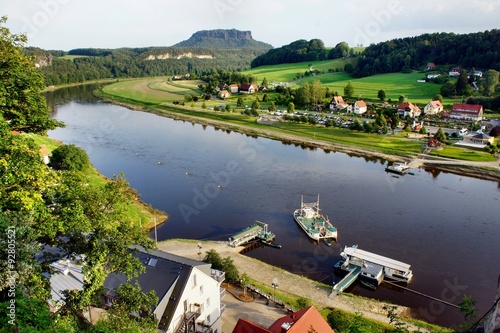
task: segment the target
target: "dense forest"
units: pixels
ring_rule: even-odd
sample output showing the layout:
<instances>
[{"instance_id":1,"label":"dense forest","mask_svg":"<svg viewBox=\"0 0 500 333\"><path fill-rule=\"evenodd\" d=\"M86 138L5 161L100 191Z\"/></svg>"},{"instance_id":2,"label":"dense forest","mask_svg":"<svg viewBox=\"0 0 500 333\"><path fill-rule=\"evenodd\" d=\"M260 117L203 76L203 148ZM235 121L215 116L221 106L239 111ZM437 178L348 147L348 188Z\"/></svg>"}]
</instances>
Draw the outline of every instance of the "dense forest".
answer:
<instances>
[{"instance_id":1,"label":"dense forest","mask_svg":"<svg viewBox=\"0 0 500 333\"><path fill-rule=\"evenodd\" d=\"M437 66L445 66L456 65L466 68L489 69L500 70L500 30L496 30L466 34L442 33L424 34L419 36L395 39L371 45L365 49L351 75L360 77L383 73L398 72L407 72L414 69L422 69L428 62L433 62Z\"/></svg>"},{"instance_id":2,"label":"dense forest","mask_svg":"<svg viewBox=\"0 0 500 333\"><path fill-rule=\"evenodd\" d=\"M328 53L322 40L318 39L313 39L309 41L301 39L279 48L272 49L265 53L255 58L251 63L252 68L265 65L272 65L286 63L293 63L309 61L325 60L328 59Z\"/></svg>"}]
</instances>

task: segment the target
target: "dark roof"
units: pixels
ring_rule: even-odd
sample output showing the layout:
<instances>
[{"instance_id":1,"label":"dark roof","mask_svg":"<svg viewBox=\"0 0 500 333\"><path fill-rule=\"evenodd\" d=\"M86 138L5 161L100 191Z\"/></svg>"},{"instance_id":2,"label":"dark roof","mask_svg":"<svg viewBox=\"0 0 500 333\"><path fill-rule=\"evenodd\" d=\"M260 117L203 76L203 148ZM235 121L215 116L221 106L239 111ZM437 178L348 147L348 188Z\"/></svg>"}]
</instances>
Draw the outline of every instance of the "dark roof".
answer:
<instances>
[{"instance_id":1,"label":"dark roof","mask_svg":"<svg viewBox=\"0 0 500 333\"><path fill-rule=\"evenodd\" d=\"M193 267L197 267L204 272L210 275L210 264L177 256L166 252L150 250L149 252L139 247L134 248L139 251L134 254L145 267L145 272L140 274L137 278L134 278L130 281L133 285L137 280L144 293L154 290L160 302L168 292L171 295L166 308L160 320L160 326L165 327L169 326L173 315L182 294L187 284ZM107 295L114 297L115 293L114 290L121 284L127 281L126 275L113 273L108 275L104 283L105 288Z\"/></svg>"}]
</instances>

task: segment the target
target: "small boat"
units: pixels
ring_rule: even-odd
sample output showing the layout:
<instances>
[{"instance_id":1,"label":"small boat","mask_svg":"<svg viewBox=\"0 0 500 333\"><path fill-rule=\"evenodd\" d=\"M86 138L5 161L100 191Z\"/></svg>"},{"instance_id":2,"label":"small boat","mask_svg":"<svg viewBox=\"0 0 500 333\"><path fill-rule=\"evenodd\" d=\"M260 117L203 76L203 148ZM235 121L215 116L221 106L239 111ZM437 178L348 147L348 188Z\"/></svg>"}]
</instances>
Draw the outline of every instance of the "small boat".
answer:
<instances>
[{"instance_id":1,"label":"small boat","mask_svg":"<svg viewBox=\"0 0 500 333\"><path fill-rule=\"evenodd\" d=\"M324 243L328 246L331 246L333 244L331 240L327 238L325 238L323 239Z\"/></svg>"},{"instance_id":2,"label":"small boat","mask_svg":"<svg viewBox=\"0 0 500 333\"><path fill-rule=\"evenodd\" d=\"M281 249L282 247L282 245L274 242L268 241L261 239L260 242L265 245L276 248Z\"/></svg>"},{"instance_id":3,"label":"small boat","mask_svg":"<svg viewBox=\"0 0 500 333\"><path fill-rule=\"evenodd\" d=\"M386 172L389 172L397 174L402 175L408 172L410 167L409 166L406 162L395 162L391 165L388 165L385 169Z\"/></svg>"},{"instance_id":4,"label":"small boat","mask_svg":"<svg viewBox=\"0 0 500 333\"><path fill-rule=\"evenodd\" d=\"M330 243L332 239L337 241L337 230L331 223L326 215L320 214L319 201L319 194L316 202L308 203L304 203L303 195L301 199L301 208L294 211L294 219L308 236L315 241L326 240Z\"/></svg>"}]
</instances>

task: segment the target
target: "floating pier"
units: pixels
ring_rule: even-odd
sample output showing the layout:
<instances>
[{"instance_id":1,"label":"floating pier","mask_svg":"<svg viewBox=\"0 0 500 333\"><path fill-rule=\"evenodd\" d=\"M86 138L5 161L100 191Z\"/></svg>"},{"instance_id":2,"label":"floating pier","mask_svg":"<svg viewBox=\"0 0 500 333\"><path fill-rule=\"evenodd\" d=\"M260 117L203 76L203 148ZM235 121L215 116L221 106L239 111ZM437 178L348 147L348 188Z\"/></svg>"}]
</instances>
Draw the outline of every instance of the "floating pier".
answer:
<instances>
[{"instance_id":1,"label":"floating pier","mask_svg":"<svg viewBox=\"0 0 500 333\"><path fill-rule=\"evenodd\" d=\"M233 235L229 238L228 245L232 247L236 247L253 241L259 241L264 244L279 248L282 246L272 242L276 235L268 230L268 225L265 223L259 221L255 221L254 223L241 231Z\"/></svg>"},{"instance_id":2,"label":"floating pier","mask_svg":"<svg viewBox=\"0 0 500 333\"><path fill-rule=\"evenodd\" d=\"M330 296L333 295L337 295L341 293L356 281L361 272L361 267L353 265L350 265L350 269L348 273L344 276L344 278L333 286L332 293Z\"/></svg>"}]
</instances>

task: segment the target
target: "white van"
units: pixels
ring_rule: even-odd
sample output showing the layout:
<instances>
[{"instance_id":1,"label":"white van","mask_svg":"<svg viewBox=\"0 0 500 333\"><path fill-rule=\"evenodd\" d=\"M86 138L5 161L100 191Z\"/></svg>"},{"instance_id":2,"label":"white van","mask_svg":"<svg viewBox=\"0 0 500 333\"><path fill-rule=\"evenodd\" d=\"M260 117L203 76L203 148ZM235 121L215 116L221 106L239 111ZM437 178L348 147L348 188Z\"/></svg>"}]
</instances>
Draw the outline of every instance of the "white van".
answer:
<instances>
[{"instance_id":1,"label":"white van","mask_svg":"<svg viewBox=\"0 0 500 333\"><path fill-rule=\"evenodd\" d=\"M463 128L458 132L459 136L465 136L468 132L469 131L465 128Z\"/></svg>"}]
</instances>

